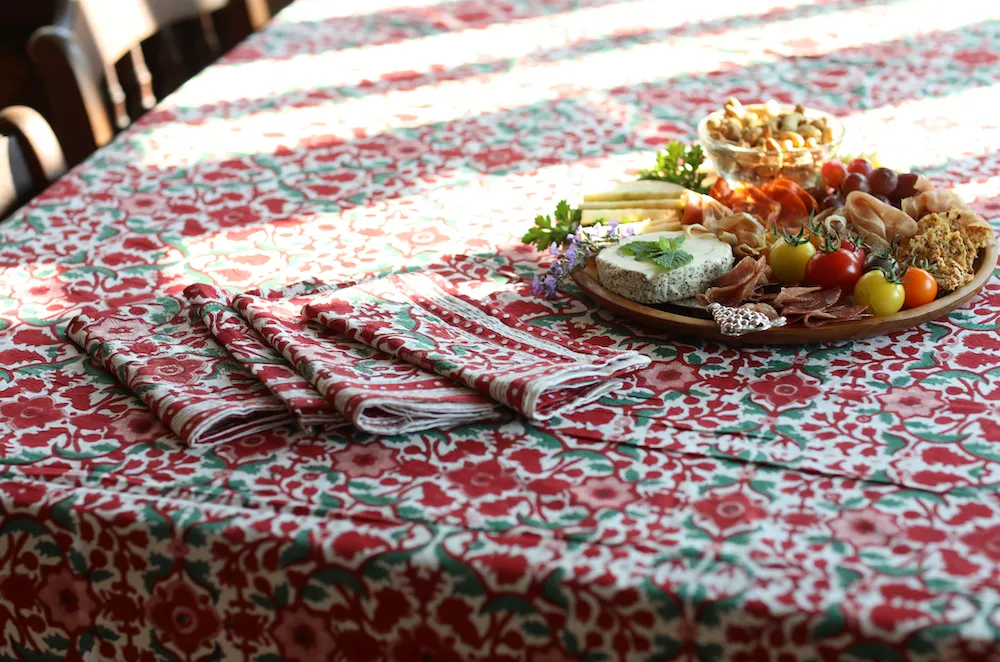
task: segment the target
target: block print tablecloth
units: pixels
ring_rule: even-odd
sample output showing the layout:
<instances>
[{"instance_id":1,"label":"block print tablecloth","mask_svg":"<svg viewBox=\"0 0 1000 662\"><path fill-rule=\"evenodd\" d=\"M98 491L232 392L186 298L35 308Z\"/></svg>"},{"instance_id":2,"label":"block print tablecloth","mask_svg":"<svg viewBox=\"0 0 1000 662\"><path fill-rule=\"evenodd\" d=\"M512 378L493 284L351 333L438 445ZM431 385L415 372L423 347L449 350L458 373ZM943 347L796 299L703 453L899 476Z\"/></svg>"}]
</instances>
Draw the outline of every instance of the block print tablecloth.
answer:
<instances>
[{"instance_id":1,"label":"block print tablecloth","mask_svg":"<svg viewBox=\"0 0 1000 662\"><path fill-rule=\"evenodd\" d=\"M994 281L969 306L921 329L846 345L740 350L658 337L592 306L573 289L552 303L529 299L518 284L489 294L504 311L587 344L637 350L654 359L625 392L543 425L518 419L387 437L274 431L208 448L186 448L148 410L62 338L69 318L135 303L180 307L185 286L275 287L312 277L334 282L420 268L461 269L457 254L481 254L529 279L544 259L517 242L532 217L589 186L602 186L650 163L653 149L672 137L692 138L696 120L728 97L806 102L844 117L854 148L877 141L883 157L957 190L988 218L1000 212L1000 130L992 114L1000 81L1000 7L981 1L857 0L666 3L655 0L591 0L332 3L298 0L272 24L210 68L0 228L0 618L4 659L491 660L639 659L920 661L995 659L1000 631L1000 454L997 449L1000 288Z\"/></svg>"}]
</instances>

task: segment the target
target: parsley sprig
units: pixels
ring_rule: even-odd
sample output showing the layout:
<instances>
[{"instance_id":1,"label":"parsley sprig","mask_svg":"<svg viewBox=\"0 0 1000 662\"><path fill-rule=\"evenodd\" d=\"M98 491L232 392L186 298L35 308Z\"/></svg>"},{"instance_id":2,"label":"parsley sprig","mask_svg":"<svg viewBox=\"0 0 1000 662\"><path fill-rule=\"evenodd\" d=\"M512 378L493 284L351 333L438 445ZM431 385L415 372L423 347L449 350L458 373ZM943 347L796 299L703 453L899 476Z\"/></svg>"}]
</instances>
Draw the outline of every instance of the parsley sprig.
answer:
<instances>
[{"instance_id":1,"label":"parsley sprig","mask_svg":"<svg viewBox=\"0 0 1000 662\"><path fill-rule=\"evenodd\" d=\"M680 248L686 239L686 234L671 238L662 235L657 241L635 241L623 244L618 248L619 252L632 255L638 262L651 262L667 271L673 270L693 262L693 255Z\"/></svg>"},{"instance_id":2,"label":"parsley sprig","mask_svg":"<svg viewBox=\"0 0 1000 662\"><path fill-rule=\"evenodd\" d=\"M701 145L693 145L689 146L679 141L672 141L662 150L657 153L655 167L647 170L641 170L639 174L639 180L660 180L674 183L703 194L708 192L708 188L703 185L704 176L697 171L705 159Z\"/></svg>"},{"instance_id":3,"label":"parsley sprig","mask_svg":"<svg viewBox=\"0 0 1000 662\"><path fill-rule=\"evenodd\" d=\"M534 245L539 250L545 250L551 245L561 246L567 242L570 235L574 234L579 228L582 216L581 210L572 208L564 199L557 204L555 211L552 215L538 215L535 219L535 225L529 229L522 238L522 242L527 245Z\"/></svg>"}]
</instances>

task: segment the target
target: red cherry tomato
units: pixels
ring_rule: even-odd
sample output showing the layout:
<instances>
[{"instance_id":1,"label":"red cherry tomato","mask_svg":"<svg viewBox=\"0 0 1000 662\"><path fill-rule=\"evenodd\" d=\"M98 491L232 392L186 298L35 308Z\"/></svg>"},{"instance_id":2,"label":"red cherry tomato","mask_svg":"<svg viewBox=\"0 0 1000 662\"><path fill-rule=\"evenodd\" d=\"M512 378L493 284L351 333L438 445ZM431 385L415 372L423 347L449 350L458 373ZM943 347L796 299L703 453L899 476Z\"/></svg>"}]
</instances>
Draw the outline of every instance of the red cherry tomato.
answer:
<instances>
[{"instance_id":1,"label":"red cherry tomato","mask_svg":"<svg viewBox=\"0 0 1000 662\"><path fill-rule=\"evenodd\" d=\"M863 273L863 262L852 248L843 245L834 251L819 251L810 259L806 266L804 281L807 285L828 288L840 288L842 293L847 294L853 292L855 285Z\"/></svg>"}]
</instances>

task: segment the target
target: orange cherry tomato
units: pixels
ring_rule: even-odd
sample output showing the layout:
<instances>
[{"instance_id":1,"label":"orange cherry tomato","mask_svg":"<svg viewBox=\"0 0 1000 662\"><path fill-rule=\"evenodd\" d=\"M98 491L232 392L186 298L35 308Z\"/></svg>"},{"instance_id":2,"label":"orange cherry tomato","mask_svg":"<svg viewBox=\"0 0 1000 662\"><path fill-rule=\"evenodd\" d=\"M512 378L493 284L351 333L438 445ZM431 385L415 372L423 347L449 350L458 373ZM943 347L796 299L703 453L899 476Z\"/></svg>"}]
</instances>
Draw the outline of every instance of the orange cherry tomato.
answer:
<instances>
[{"instance_id":1,"label":"orange cherry tomato","mask_svg":"<svg viewBox=\"0 0 1000 662\"><path fill-rule=\"evenodd\" d=\"M937 297L938 287L935 277L926 270L916 267L909 267L903 276L902 281L905 294L904 304L905 308L916 308L932 302Z\"/></svg>"}]
</instances>

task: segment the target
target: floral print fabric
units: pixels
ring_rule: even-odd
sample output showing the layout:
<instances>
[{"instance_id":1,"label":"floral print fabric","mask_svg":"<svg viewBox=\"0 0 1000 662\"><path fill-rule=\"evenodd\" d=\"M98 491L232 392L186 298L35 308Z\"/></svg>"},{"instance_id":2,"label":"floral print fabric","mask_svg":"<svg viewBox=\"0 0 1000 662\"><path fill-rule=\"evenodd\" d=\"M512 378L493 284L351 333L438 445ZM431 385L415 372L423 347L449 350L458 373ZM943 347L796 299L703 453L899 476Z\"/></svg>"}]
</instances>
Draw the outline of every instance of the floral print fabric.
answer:
<instances>
[{"instance_id":1,"label":"floral print fabric","mask_svg":"<svg viewBox=\"0 0 1000 662\"><path fill-rule=\"evenodd\" d=\"M302 318L300 309L321 294L288 298L242 294L234 298L234 305L253 328L332 403L345 419L362 431L385 434L396 434L475 421L488 421L503 416L502 408L493 400L356 341L339 336Z\"/></svg>"},{"instance_id":2,"label":"floral print fabric","mask_svg":"<svg viewBox=\"0 0 1000 662\"><path fill-rule=\"evenodd\" d=\"M257 333L232 307L232 294L220 288L206 285L192 285L184 290L184 295L192 305L192 311L230 355L258 379L278 398L283 401L299 426L305 429L344 425L346 421L326 398L314 389L306 379L297 373L277 351L261 339Z\"/></svg>"},{"instance_id":3,"label":"floral print fabric","mask_svg":"<svg viewBox=\"0 0 1000 662\"><path fill-rule=\"evenodd\" d=\"M958 192L989 220L1000 214L1000 133L992 113L1000 77L1000 7L976 0L778 0L666 3L659 0L519 0L426 2L297 0L267 26L166 99L104 149L0 225L0 621L6 623L0 659L497 661L618 660L951 662L1000 659L1000 502L996 499L1000 283L995 279L961 310L905 333L847 344L736 348L664 336L596 307L572 287L551 303L500 287L486 298L523 322L594 346L637 351L653 359L621 391L548 421L495 420L393 436L295 430L287 425L214 446L187 446L136 397L63 336L70 319L153 302L179 312L192 282L245 292L313 277L328 283L430 269L488 281L486 266L454 258L471 253L531 280L550 258L520 245L519 236L556 202L634 175L668 139L695 139L695 123L729 96L803 103L838 115L848 127L844 152L870 151Z\"/></svg>"},{"instance_id":4,"label":"floral print fabric","mask_svg":"<svg viewBox=\"0 0 1000 662\"><path fill-rule=\"evenodd\" d=\"M302 308L306 317L321 322L338 334L345 335L418 366L464 384L534 419L546 419L596 400L623 387L619 378L649 364L648 358L632 351L619 352L590 346L520 322L509 313L461 291L474 289L467 284L455 284L435 274L417 273L387 277L328 294Z\"/></svg>"},{"instance_id":5,"label":"floral print fabric","mask_svg":"<svg viewBox=\"0 0 1000 662\"><path fill-rule=\"evenodd\" d=\"M291 423L291 416L282 402L217 344L200 322L193 322L175 307L155 304L141 305L137 304L93 317L78 316L68 324L67 336L85 350L96 363L115 376L138 397L183 440L191 445L214 444L254 434Z\"/></svg>"}]
</instances>

